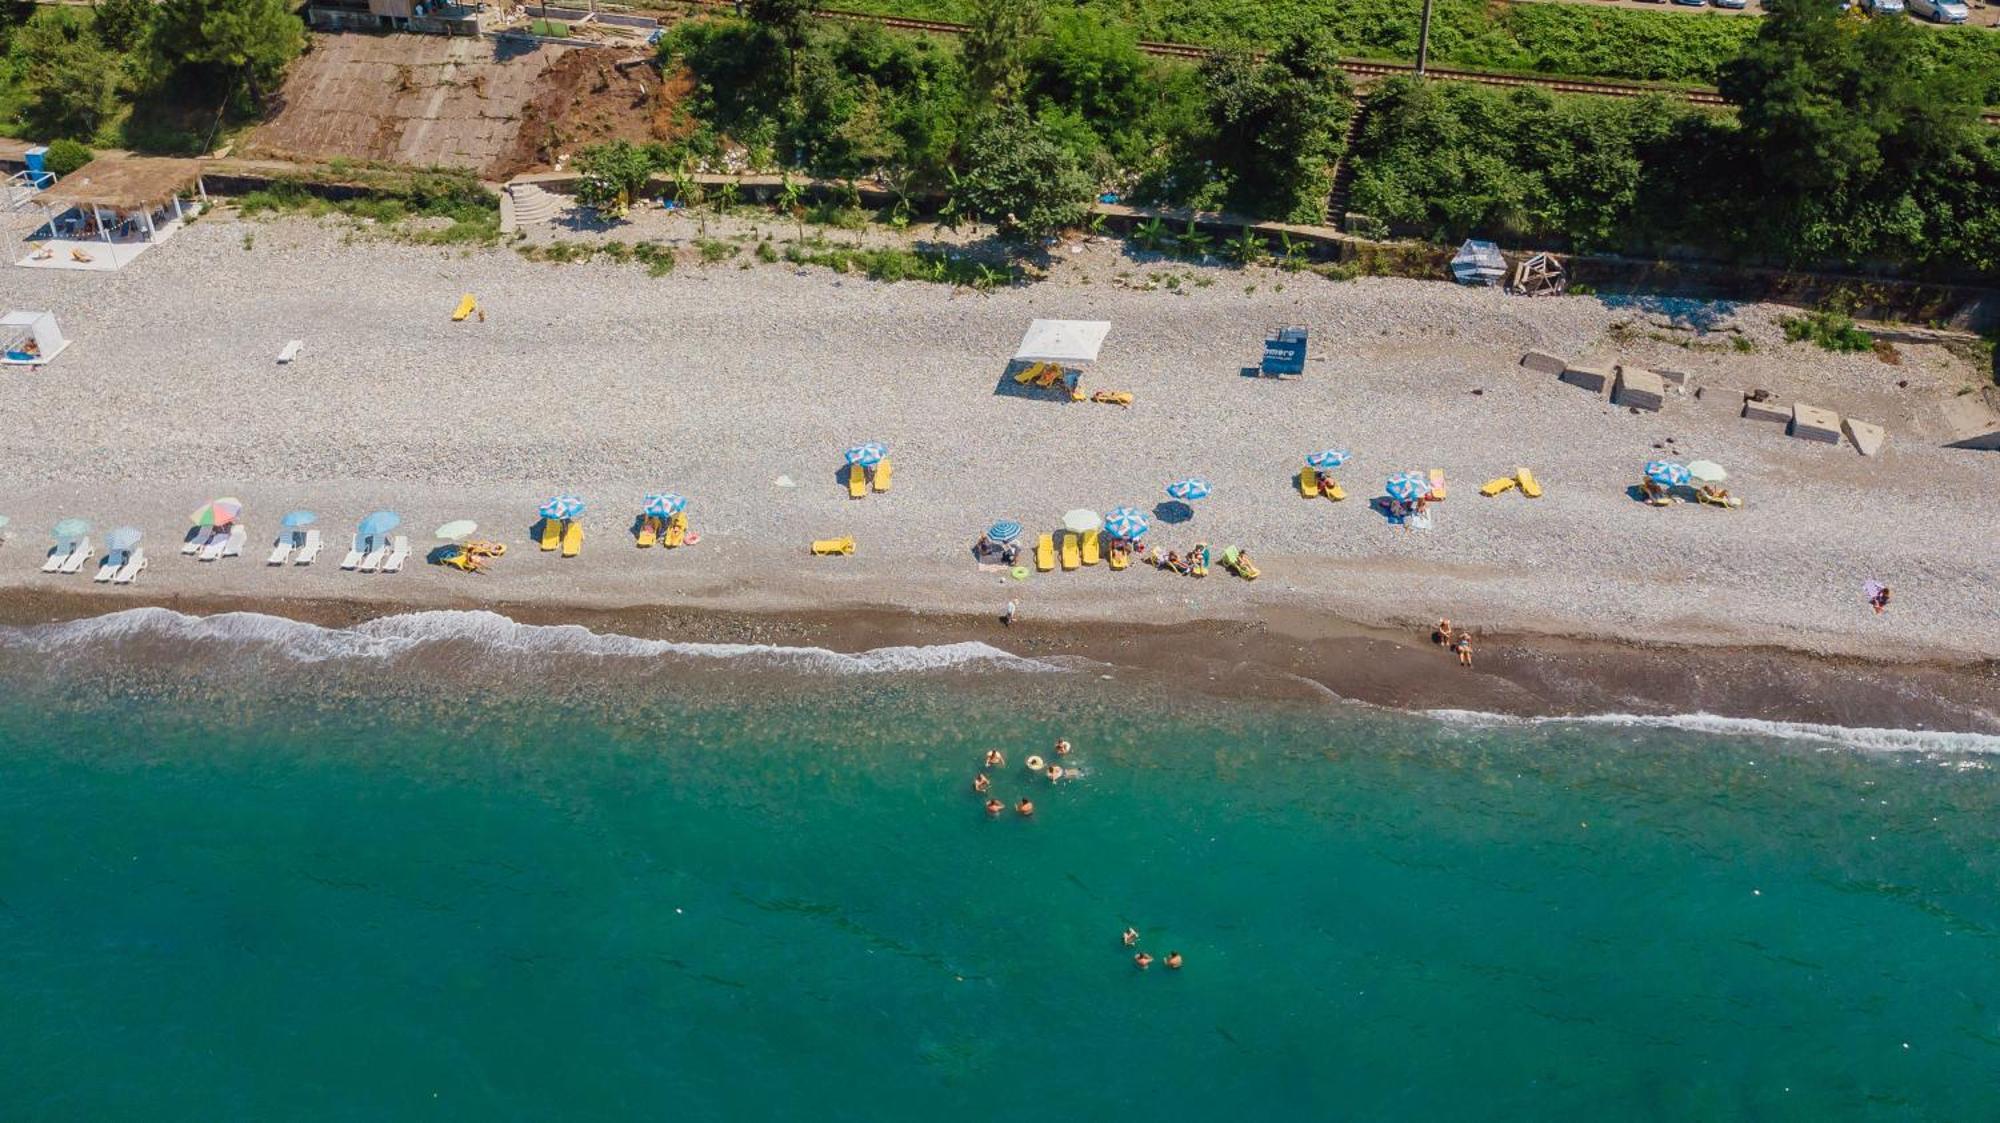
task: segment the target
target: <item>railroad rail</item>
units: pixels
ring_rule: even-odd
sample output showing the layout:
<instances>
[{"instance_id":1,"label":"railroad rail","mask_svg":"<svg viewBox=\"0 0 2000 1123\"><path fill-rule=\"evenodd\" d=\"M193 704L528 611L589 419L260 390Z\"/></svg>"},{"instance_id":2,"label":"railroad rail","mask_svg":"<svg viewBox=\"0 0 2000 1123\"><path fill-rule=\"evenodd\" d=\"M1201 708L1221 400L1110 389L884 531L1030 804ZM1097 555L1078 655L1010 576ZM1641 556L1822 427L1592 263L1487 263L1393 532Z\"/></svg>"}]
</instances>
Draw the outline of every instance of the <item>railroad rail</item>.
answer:
<instances>
[{"instance_id":1,"label":"railroad rail","mask_svg":"<svg viewBox=\"0 0 2000 1123\"><path fill-rule=\"evenodd\" d=\"M1496 86L1538 88L1560 93L1629 98L1660 95L1703 106L1725 106L1731 103L1715 88L1659 86L1600 79L1523 75L1427 66L1426 75L1443 80L1471 82ZM891 29L961 37L969 32L968 24L883 15L840 9L819 9L814 14L820 18L869 23ZM1344 72L1359 83L1416 73L1415 64L1384 60L1342 59L1339 64ZM1154 56L1196 60L1207 57L1215 48L1187 44L1139 41L1139 51ZM676 0L686 6L704 9L734 9L736 0ZM1984 122L2000 127L2000 113L1982 113Z\"/></svg>"}]
</instances>

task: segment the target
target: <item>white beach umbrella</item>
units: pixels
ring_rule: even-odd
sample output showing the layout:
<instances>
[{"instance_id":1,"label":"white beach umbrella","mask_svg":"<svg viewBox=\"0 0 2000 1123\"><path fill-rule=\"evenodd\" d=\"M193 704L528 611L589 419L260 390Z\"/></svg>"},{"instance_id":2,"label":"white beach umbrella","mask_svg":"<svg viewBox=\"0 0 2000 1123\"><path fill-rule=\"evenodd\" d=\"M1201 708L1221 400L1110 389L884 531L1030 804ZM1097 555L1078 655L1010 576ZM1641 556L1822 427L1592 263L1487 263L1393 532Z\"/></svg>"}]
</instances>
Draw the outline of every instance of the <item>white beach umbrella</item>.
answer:
<instances>
[{"instance_id":1,"label":"white beach umbrella","mask_svg":"<svg viewBox=\"0 0 2000 1123\"><path fill-rule=\"evenodd\" d=\"M1698 460L1687 465L1687 472L1690 479L1700 483L1720 483L1727 479L1727 471L1721 466L1712 461Z\"/></svg>"},{"instance_id":2,"label":"white beach umbrella","mask_svg":"<svg viewBox=\"0 0 2000 1123\"><path fill-rule=\"evenodd\" d=\"M1086 509L1074 509L1065 513L1062 519L1062 524L1066 530L1082 534L1102 527L1102 520L1096 512Z\"/></svg>"}]
</instances>

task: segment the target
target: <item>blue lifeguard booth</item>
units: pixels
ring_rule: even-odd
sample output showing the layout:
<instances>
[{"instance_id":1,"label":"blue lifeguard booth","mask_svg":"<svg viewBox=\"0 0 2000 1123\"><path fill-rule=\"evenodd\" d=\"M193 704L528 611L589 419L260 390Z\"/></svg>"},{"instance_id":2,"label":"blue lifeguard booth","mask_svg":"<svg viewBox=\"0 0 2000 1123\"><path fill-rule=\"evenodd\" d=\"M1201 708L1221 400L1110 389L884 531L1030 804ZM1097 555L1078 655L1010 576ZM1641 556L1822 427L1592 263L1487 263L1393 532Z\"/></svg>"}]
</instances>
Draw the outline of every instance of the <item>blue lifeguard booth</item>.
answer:
<instances>
[{"instance_id":1,"label":"blue lifeguard booth","mask_svg":"<svg viewBox=\"0 0 2000 1123\"><path fill-rule=\"evenodd\" d=\"M1275 329L1265 343L1260 369L1263 376L1296 377L1303 376L1307 353L1307 329L1302 326L1283 326Z\"/></svg>"}]
</instances>

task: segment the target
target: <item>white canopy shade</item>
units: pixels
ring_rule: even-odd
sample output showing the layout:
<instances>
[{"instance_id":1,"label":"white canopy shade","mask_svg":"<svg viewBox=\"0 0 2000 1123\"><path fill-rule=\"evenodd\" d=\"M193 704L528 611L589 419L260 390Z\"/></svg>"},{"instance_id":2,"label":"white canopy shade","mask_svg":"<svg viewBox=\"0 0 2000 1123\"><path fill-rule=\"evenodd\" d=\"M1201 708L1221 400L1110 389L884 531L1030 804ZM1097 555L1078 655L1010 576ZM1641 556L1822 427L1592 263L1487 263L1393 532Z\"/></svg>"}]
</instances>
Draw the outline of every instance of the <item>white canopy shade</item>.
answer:
<instances>
[{"instance_id":1,"label":"white canopy shade","mask_svg":"<svg viewBox=\"0 0 2000 1123\"><path fill-rule=\"evenodd\" d=\"M62 335L54 315L45 311L27 311L9 310L0 319L0 360L12 364L40 364L48 361L65 349L69 341Z\"/></svg>"},{"instance_id":2,"label":"white canopy shade","mask_svg":"<svg viewBox=\"0 0 2000 1123\"><path fill-rule=\"evenodd\" d=\"M1080 321L1037 319L1028 328L1014 358L1018 361L1075 364L1095 362L1111 324L1104 321Z\"/></svg>"}]
</instances>

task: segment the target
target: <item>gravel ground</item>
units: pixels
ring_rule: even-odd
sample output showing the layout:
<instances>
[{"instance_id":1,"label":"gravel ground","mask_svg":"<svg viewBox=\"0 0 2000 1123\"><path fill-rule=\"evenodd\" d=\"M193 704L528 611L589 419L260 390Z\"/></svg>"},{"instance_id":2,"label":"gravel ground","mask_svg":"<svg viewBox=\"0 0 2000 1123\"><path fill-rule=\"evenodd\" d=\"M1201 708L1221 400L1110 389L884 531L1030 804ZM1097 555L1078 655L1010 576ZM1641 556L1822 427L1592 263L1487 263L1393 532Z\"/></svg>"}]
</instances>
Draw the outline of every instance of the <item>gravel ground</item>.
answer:
<instances>
[{"instance_id":1,"label":"gravel ground","mask_svg":"<svg viewBox=\"0 0 2000 1123\"><path fill-rule=\"evenodd\" d=\"M1773 307L1702 308L1721 328L1689 350L1689 334L1658 326L1689 307L1610 307L1591 297L1529 300L1436 283L1315 277L1133 260L1109 244L1057 253L1051 279L986 295L737 260L650 279L639 265L535 263L508 249L442 251L358 238L340 225L213 216L117 275L0 270L5 305L55 310L74 345L42 372L6 370L8 438L0 448L0 509L15 519L0 585L81 581L36 574L45 527L66 515L142 526L155 536L149 595L194 590L462 605L531 600L762 607L863 604L983 611L1018 596L1025 618L1263 616L1283 624L1305 608L1377 624L1450 617L1479 627L1886 654L2000 655L2000 585L1989 557L2000 520L2000 456L1935 448L1935 402L1979 375L1941 348L1906 348L1900 365L1784 344ZM368 509L396 507L418 535L451 518L474 517L521 552L481 579L418 565L394 578L337 573L338 548L311 571L264 571L260 557L214 566L170 556L189 510L222 492L243 497L260 546L286 508L314 507L337 539ZM1008 516L1040 530L1070 507L1154 506L1168 480L1198 472L1216 485L1187 526L1154 525L1161 545L1241 542L1261 559L1262 581L1093 570L1010 583L971 567L966 549L989 520ZM1114 327L1088 387L1133 390L1131 410L996 394L1019 334L1035 315L1111 319ZM1527 347L1688 370L1709 393L1636 416L1516 365ZM1884 457L1807 443L1735 417L1726 388L1754 385L1882 422L1891 432ZM1661 450L1728 465L1745 510L1638 505L1624 490ZM1366 503L1392 471L1445 468L1455 488L1427 533L1390 528ZM671 555L631 550L620 535L645 490L688 493L702 545ZM592 499L590 548L570 563L523 548L536 503L558 489ZM1240 377L1270 325L1310 324L1314 351L1305 379L1282 383ZM840 449L871 438L893 448L895 490L854 503L836 483ZM1306 450L1350 447L1346 504L1300 500L1292 476ZM1479 498L1477 485L1522 463L1537 471L1548 496ZM806 540L848 532L861 540L852 559L808 559ZM688 238L689 221L650 214L619 237ZM1890 614L1868 613L1858 590L1872 576L1896 587ZM449 309L468 290L481 298L486 322L450 323ZM295 366L271 361L288 338L306 340Z\"/></svg>"}]
</instances>

